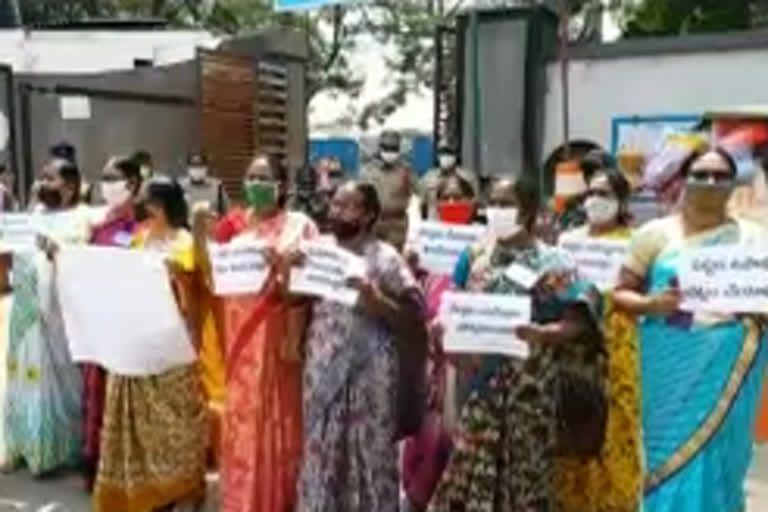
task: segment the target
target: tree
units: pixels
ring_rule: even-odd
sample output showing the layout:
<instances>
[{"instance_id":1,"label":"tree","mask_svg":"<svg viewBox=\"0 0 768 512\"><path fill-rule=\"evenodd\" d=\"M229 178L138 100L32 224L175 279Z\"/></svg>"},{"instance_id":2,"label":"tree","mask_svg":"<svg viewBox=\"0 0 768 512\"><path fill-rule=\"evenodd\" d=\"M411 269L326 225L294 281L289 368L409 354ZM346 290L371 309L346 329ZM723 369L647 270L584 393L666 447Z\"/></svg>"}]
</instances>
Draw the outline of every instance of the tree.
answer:
<instances>
[{"instance_id":1,"label":"tree","mask_svg":"<svg viewBox=\"0 0 768 512\"><path fill-rule=\"evenodd\" d=\"M765 12L766 2L762 0L645 0L639 3L625 0L620 2L622 31L625 38L715 32L750 29L755 23L759 14Z\"/></svg>"}]
</instances>

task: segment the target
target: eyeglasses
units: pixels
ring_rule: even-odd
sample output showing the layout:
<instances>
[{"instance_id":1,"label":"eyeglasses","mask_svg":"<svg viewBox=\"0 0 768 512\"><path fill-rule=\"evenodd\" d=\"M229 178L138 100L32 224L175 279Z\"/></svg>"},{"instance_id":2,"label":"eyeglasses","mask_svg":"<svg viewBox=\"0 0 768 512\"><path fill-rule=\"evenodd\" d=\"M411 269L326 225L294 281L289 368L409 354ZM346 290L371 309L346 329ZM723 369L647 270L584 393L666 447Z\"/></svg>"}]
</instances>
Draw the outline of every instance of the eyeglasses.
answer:
<instances>
[{"instance_id":1,"label":"eyeglasses","mask_svg":"<svg viewBox=\"0 0 768 512\"><path fill-rule=\"evenodd\" d=\"M698 183L727 184L734 181L734 176L729 172L718 169L716 170L698 169L696 170L691 170L687 178L689 182Z\"/></svg>"}]
</instances>

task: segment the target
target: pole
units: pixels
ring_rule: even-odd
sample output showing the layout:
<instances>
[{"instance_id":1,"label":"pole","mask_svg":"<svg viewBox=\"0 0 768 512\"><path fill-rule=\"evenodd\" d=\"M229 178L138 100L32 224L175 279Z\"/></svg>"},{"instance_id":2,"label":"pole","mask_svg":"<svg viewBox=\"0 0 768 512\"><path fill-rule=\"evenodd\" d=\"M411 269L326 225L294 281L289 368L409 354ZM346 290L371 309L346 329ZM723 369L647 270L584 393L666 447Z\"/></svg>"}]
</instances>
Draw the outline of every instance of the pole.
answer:
<instances>
[{"instance_id":1,"label":"pole","mask_svg":"<svg viewBox=\"0 0 768 512\"><path fill-rule=\"evenodd\" d=\"M570 158L570 132L569 71L568 38L568 33L570 18L568 0L561 0L560 5L561 16L560 17L560 59L562 107L562 121L564 156L565 161Z\"/></svg>"}]
</instances>

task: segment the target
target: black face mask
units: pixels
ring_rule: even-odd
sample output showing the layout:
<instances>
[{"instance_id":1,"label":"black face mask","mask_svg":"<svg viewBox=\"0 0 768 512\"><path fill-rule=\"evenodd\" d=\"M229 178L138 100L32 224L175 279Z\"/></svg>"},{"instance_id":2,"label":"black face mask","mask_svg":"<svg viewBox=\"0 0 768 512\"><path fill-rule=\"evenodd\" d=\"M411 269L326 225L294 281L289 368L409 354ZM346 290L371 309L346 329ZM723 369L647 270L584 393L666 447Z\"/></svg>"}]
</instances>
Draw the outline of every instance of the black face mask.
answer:
<instances>
[{"instance_id":1,"label":"black face mask","mask_svg":"<svg viewBox=\"0 0 768 512\"><path fill-rule=\"evenodd\" d=\"M362 231L362 227L358 223L351 221L346 221L342 219L334 218L328 218L328 224L330 230L338 240L349 240L354 238Z\"/></svg>"},{"instance_id":2,"label":"black face mask","mask_svg":"<svg viewBox=\"0 0 768 512\"><path fill-rule=\"evenodd\" d=\"M63 199L61 193L58 189L54 189L43 186L39 189L38 194L38 199L46 208L51 209L56 209L62 206Z\"/></svg>"}]
</instances>

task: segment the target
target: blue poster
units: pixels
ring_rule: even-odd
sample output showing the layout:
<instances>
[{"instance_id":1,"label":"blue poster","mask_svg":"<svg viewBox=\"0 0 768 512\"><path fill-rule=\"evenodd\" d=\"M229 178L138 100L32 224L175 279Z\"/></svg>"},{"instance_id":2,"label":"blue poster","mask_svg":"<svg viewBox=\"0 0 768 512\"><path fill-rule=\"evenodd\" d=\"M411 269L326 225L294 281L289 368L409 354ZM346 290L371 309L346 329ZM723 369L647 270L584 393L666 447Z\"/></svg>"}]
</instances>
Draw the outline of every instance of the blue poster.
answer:
<instances>
[{"instance_id":1,"label":"blue poster","mask_svg":"<svg viewBox=\"0 0 768 512\"><path fill-rule=\"evenodd\" d=\"M278 11L307 10L335 5L350 4L361 0L275 0L275 10Z\"/></svg>"}]
</instances>

